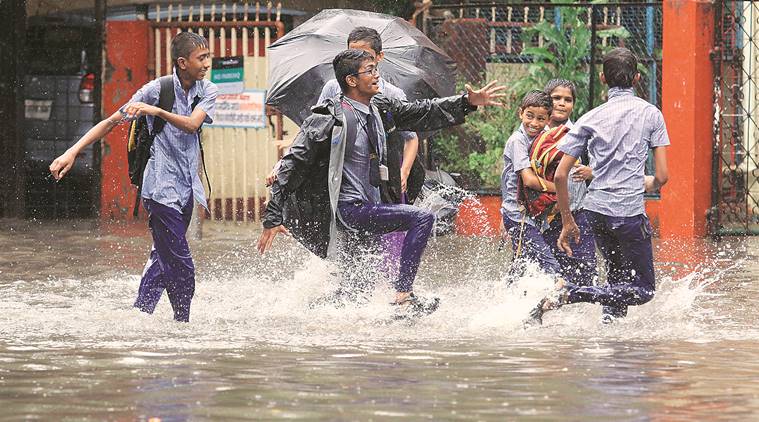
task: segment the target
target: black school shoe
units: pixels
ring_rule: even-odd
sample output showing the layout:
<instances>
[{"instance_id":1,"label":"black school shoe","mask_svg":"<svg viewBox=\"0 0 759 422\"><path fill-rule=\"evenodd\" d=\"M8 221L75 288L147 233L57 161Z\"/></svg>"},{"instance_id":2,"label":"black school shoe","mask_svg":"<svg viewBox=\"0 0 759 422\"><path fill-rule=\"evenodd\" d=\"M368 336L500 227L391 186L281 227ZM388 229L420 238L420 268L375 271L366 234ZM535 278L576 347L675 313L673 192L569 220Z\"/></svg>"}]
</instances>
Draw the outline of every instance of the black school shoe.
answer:
<instances>
[{"instance_id":1,"label":"black school shoe","mask_svg":"<svg viewBox=\"0 0 759 422\"><path fill-rule=\"evenodd\" d=\"M430 314L434 312L439 308L440 299L437 297L426 298L412 294L401 303L393 302L391 304L395 309L393 317L394 320L403 320L416 319Z\"/></svg>"},{"instance_id":2,"label":"black school shoe","mask_svg":"<svg viewBox=\"0 0 759 422\"><path fill-rule=\"evenodd\" d=\"M538 325L542 325L542 318L545 313L550 310L554 310L559 308L563 305L567 303L569 292L566 287L563 287L551 293L539 301L537 305L531 310L527 319L525 319L523 323L525 328Z\"/></svg>"},{"instance_id":3,"label":"black school shoe","mask_svg":"<svg viewBox=\"0 0 759 422\"><path fill-rule=\"evenodd\" d=\"M621 307L623 308L608 306L603 306L601 321L604 324L611 324L620 318L623 318L627 316L627 307Z\"/></svg>"}]
</instances>

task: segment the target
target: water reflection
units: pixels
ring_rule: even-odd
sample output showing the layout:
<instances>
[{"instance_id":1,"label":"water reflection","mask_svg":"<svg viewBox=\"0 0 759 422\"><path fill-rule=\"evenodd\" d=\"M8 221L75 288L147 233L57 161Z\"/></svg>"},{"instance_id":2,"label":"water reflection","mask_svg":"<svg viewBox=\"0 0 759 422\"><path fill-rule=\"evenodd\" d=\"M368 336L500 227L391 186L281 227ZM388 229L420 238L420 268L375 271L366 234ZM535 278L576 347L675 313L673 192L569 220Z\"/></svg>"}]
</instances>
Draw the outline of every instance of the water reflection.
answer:
<instances>
[{"instance_id":1,"label":"water reflection","mask_svg":"<svg viewBox=\"0 0 759 422\"><path fill-rule=\"evenodd\" d=\"M446 236L432 240L419 274L419 289L442 296L444 303L436 314L412 327L376 324L386 314L390 287L380 282L372 302L364 307L309 309L307 303L330 288L332 268L287 241L271 255L259 258L252 247L257 234L246 227L206 224L203 241L191 241L198 268L198 286L191 324L174 324L165 298L151 317L130 309L150 243L142 223L104 228L89 221L63 224L5 221L0 223L0 403L7 419L225 420L242 417L347 420L440 419L687 420L751 419L759 414L757 371L759 336L755 311L758 239L729 239L721 243L657 243L659 292L653 302L631 310L630 317L613 327L599 324L599 307L580 305L551 313L542 329L522 330L521 317L551 281L536 275L507 289L502 282L508 260L493 240Z\"/></svg>"}]
</instances>

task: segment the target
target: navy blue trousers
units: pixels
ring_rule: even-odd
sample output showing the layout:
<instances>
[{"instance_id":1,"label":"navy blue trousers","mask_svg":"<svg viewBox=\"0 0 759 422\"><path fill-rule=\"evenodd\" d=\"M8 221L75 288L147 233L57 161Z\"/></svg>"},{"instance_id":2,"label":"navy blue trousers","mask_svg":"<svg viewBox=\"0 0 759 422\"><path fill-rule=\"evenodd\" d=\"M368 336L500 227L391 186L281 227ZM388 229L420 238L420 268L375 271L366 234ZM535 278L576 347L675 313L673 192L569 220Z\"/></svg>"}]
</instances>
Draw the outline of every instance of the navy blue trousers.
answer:
<instances>
[{"instance_id":1,"label":"navy blue trousers","mask_svg":"<svg viewBox=\"0 0 759 422\"><path fill-rule=\"evenodd\" d=\"M195 284L195 269L186 236L193 210L193 203L192 199L183 209L181 213L172 208L149 199L143 199L143 205L149 216L149 226L153 240L153 246L143 274L134 306L144 312L152 314L165 289L172 306L175 321L189 322L190 306L194 294Z\"/></svg>"},{"instance_id":2,"label":"navy blue trousers","mask_svg":"<svg viewBox=\"0 0 759 422\"><path fill-rule=\"evenodd\" d=\"M575 220L580 230L581 235L579 244L572 244L573 254L572 258L558 248L557 241L562 228L561 220L557 218L545 232L541 233L536 227L526 224L522 230L521 222L514 221L506 217L503 218L504 226L512 240L512 250L517 253L521 233L521 247L520 256L513 261L509 276L513 278L520 277L524 270L524 263L529 261L537 263L542 270L549 274L560 276L569 282L578 285L592 285L594 279L597 275L597 267L594 238L586 216L585 211L581 210L574 213Z\"/></svg>"},{"instance_id":3,"label":"navy blue trousers","mask_svg":"<svg viewBox=\"0 0 759 422\"><path fill-rule=\"evenodd\" d=\"M346 203L338 204L338 211L343 222L353 229L358 230L357 236L374 241L381 235L393 232L406 232L401 251L399 274L394 284L397 292L408 292L413 290L413 283L417 273L421 259L433 227L434 217L431 213L414 206L401 204L376 204Z\"/></svg>"},{"instance_id":4,"label":"navy blue trousers","mask_svg":"<svg viewBox=\"0 0 759 422\"><path fill-rule=\"evenodd\" d=\"M607 275L607 286L583 286L569 285L569 303L588 302L604 305L604 312L616 316L625 316L629 305L640 305L648 302L653 298L655 290L655 281L651 237L652 231L648 218L645 214L629 217L613 217L590 211L586 211L597 244L606 261Z\"/></svg>"}]
</instances>

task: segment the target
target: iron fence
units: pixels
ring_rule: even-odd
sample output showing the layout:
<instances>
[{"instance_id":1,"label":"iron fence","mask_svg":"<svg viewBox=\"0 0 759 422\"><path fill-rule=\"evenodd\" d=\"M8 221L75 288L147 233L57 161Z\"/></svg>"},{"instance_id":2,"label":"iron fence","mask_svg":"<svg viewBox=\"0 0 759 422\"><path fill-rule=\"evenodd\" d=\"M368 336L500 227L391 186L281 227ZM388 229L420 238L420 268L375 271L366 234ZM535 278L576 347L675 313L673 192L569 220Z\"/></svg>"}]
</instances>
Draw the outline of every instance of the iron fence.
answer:
<instances>
[{"instance_id":1,"label":"iron fence","mask_svg":"<svg viewBox=\"0 0 759 422\"><path fill-rule=\"evenodd\" d=\"M637 96L661 107L662 11L661 2L633 2L600 4L485 1L462 1L458 2L434 2L423 14L418 26L457 62L460 82L478 83L487 80L497 79L508 84L512 96L508 104L514 112L506 115L514 115L520 96L529 89L542 89L546 82L553 78L569 79L577 85L577 96L573 115L575 119L604 101L606 92L598 77L604 52L618 46L630 48L638 57L641 80L635 87ZM475 141L458 142L462 145L473 145L473 151L447 147L441 148L456 154L488 154L482 150L496 147ZM432 152L439 163L448 164L456 160L446 160L437 149ZM650 158L646 173L653 174L653 163ZM501 127L507 136L515 127ZM467 173L466 169L452 168L449 170ZM487 185L487 177L479 178Z\"/></svg>"},{"instance_id":2,"label":"iron fence","mask_svg":"<svg viewBox=\"0 0 759 422\"><path fill-rule=\"evenodd\" d=\"M600 4L477 2L434 3L425 15L422 23L423 31L458 62L461 79L471 82L481 81L498 67L512 67L517 75L520 64L522 68L545 59L532 54L535 47L544 48L558 57L568 58L566 54L556 50L562 46L553 41L550 29L556 29L565 36L567 45L584 52L571 63L561 63L554 66L560 71L568 71L566 66L573 66L576 75L582 74L585 78L575 82L587 88L580 99L583 109L598 105L602 94L597 77L603 52L618 46L627 47L638 56L642 78L636 88L637 94L651 103L661 105L661 57L662 11L661 2L635 2Z\"/></svg>"},{"instance_id":3,"label":"iron fence","mask_svg":"<svg viewBox=\"0 0 759 422\"><path fill-rule=\"evenodd\" d=\"M759 104L759 90L757 84L759 73L759 46L756 41L759 31L759 3L752 1L723 1L715 3L715 45L712 56L714 67L714 127L712 187L712 206L710 216L710 225L712 234L759 234L759 128L757 108Z\"/></svg>"}]
</instances>

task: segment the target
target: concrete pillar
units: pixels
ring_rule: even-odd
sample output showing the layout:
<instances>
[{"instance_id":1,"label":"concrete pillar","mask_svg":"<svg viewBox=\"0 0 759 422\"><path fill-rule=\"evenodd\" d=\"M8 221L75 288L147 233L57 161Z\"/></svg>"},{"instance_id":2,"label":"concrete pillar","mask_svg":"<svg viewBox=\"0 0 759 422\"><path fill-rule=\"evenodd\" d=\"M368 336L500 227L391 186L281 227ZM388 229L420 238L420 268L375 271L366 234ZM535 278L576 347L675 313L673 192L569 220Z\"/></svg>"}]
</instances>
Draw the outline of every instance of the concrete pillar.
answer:
<instances>
[{"instance_id":1,"label":"concrete pillar","mask_svg":"<svg viewBox=\"0 0 759 422\"><path fill-rule=\"evenodd\" d=\"M150 23L146 21L108 21L106 25L105 46L105 69L103 77L102 106L104 117L108 117L129 100L135 91L149 81L148 67ZM128 125L123 124L118 126L103 140L101 159L101 218L105 220L124 220L131 217L136 191L129 181L126 145Z\"/></svg>"},{"instance_id":2,"label":"concrete pillar","mask_svg":"<svg viewBox=\"0 0 759 422\"><path fill-rule=\"evenodd\" d=\"M692 238L705 236L707 232L706 214L711 204L712 133L713 103L713 71L710 55L714 41L714 7L712 1L700 0L664 0L663 8L662 109L672 145L667 150L670 181L662 190L659 208L660 233L662 238Z\"/></svg>"}]
</instances>

